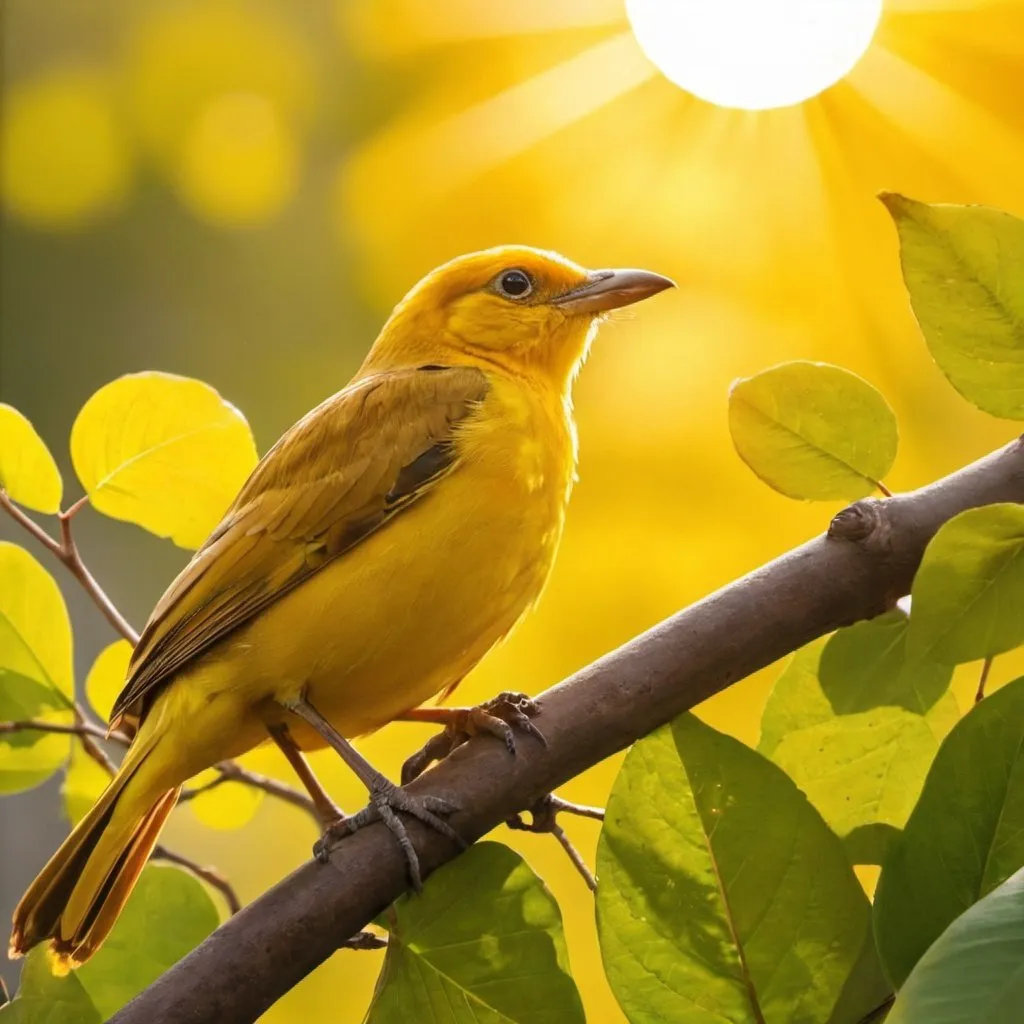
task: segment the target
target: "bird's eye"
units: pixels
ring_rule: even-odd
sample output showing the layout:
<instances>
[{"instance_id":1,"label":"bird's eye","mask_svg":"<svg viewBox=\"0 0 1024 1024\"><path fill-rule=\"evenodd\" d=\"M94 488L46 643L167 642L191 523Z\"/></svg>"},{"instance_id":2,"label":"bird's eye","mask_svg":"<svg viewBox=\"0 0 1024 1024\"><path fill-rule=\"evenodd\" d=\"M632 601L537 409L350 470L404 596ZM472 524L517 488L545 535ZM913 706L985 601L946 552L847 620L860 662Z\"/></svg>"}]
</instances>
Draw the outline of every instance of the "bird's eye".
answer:
<instances>
[{"instance_id":1,"label":"bird's eye","mask_svg":"<svg viewBox=\"0 0 1024 1024\"><path fill-rule=\"evenodd\" d=\"M498 278L496 284L498 292L507 297L515 299L522 299L528 296L533 290L533 282L527 273L520 269L511 269L503 272Z\"/></svg>"}]
</instances>

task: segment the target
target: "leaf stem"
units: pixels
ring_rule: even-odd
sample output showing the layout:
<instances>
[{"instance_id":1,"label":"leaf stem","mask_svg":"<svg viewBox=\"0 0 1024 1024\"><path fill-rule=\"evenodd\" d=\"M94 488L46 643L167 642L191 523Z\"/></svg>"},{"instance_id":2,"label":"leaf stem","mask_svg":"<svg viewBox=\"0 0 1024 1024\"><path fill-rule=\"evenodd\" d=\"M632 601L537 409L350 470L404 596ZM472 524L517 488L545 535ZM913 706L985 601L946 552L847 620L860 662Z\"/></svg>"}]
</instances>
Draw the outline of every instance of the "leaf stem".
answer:
<instances>
[{"instance_id":1,"label":"leaf stem","mask_svg":"<svg viewBox=\"0 0 1024 1024\"><path fill-rule=\"evenodd\" d=\"M152 857L184 868L220 892L224 899L232 916L241 910L242 906L240 899L230 882L215 868L208 866L204 866L176 852L172 851L159 844L153 851Z\"/></svg>"},{"instance_id":2,"label":"leaf stem","mask_svg":"<svg viewBox=\"0 0 1024 1024\"><path fill-rule=\"evenodd\" d=\"M882 481L874 481L875 485L877 489L881 492L883 496L890 499L893 495L892 493Z\"/></svg>"},{"instance_id":3,"label":"leaf stem","mask_svg":"<svg viewBox=\"0 0 1024 1024\"><path fill-rule=\"evenodd\" d=\"M983 662L977 689L974 700L975 705L979 703L985 698L985 690L993 662L993 657L986 657Z\"/></svg>"},{"instance_id":4,"label":"leaf stem","mask_svg":"<svg viewBox=\"0 0 1024 1024\"><path fill-rule=\"evenodd\" d=\"M13 503L4 490L0 489L0 507L58 559L76 578L99 609L116 631L133 645L137 644L139 635L117 609L85 566L71 532L71 521L82 506L82 501L77 502L66 511L58 513L61 535L59 542L53 538L29 516Z\"/></svg>"}]
</instances>

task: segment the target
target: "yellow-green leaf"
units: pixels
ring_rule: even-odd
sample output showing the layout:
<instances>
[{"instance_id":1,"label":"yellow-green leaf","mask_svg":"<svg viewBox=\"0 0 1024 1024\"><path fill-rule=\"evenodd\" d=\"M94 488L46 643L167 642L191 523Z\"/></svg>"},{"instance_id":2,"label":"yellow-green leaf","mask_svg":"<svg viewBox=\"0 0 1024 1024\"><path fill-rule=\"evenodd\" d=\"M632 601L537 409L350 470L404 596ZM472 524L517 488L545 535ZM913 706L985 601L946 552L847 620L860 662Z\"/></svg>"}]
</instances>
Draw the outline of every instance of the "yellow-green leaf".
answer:
<instances>
[{"instance_id":1,"label":"yellow-green leaf","mask_svg":"<svg viewBox=\"0 0 1024 1024\"><path fill-rule=\"evenodd\" d=\"M968 510L945 523L930 542L914 580L907 648L910 657L917 660L928 658L954 664L995 656L1024 644L1024 505L1004 503Z\"/></svg>"},{"instance_id":2,"label":"yellow-green leaf","mask_svg":"<svg viewBox=\"0 0 1024 1024\"><path fill-rule=\"evenodd\" d=\"M56 582L28 552L14 544L0 541L0 720L46 719L58 722L70 721L69 704L73 690L71 629L66 609ZM70 744L67 736L33 732L20 732L0 736L0 792L26 789L46 779L67 759Z\"/></svg>"},{"instance_id":3,"label":"yellow-green leaf","mask_svg":"<svg viewBox=\"0 0 1024 1024\"><path fill-rule=\"evenodd\" d=\"M786 496L806 500L855 499L871 494L891 467L897 451L898 434L895 416L880 392L852 372L827 364L798 361L777 366L751 377L734 382L729 396L729 424L733 442L740 457L765 483Z\"/></svg>"},{"instance_id":4,"label":"yellow-green leaf","mask_svg":"<svg viewBox=\"0 0 1024 1024\"><path fill-rule=\"evenodd\" d=\"M65 812L72 826L77 825L91 807L110 781L110 774L88 755L80 743L72 745L70 762L62 786Z\"/></svg>"},{"instance_id":5,"label":"yellow-green leaf","mask_svg":"<svg viewBox=\"0 0 1024 1024\"><path fill-rule=\"evenodd\" d=\"M389 943L384 967L365 1024L404 1024L427 1021L449 1024L584 1024L583 1007L570 972L559 907L545 885L518 854L499 843L485 842L472 846L463 856L437 870L429 879L421 896L402 896L387 916Z\"/></svg>"},{"instance_id":6,"label":"yellow-green leaf","mask_svg":"<svg viewBox=\"0 0 1024 1024\"><path fill-rule=\"evenodd\" d=\"M93 709L104 722L108 722L114 704L124 685L132 652L132 645L122 638L107 646L97 657L89 671L85 684L86 694Z\"/></svg>"},{"instance_id":7,"label":"yellow-green leaf","mask_svg":"<svg viewBox=\"0 0 1024 1024\"><path fill-rule=\"evenodd\" d=\"M198 547L219 520L256 463L257 456L251 432L242 414L208 385L198 380L157 372L124 375L96 392L82 408L71 431L71 454L75 470L93 505L108 516L135 523L186 548Z\"/></svg>"},{"instance_id":8,"label":"yellow-green leaf","mask_svg":"<svg viewBox=\"0 0 1024 1024\"><path fill-rule=\"evenodd\" d=\"M915 314L934 360L956 389L979 408L999 417L1024 420L1024 221L1000 211L980 206L928 205L891 193L881 196L899 231L903 274Z\"/></svg>"},{"instance_id":9,"label":"yellow-green leaf","mask_svg":"<svg viewBox=\"0 0 1024 1024\"><path fill-rule=\"evenodd\" d=\"M0 486L13 500L26 507L44 513L53 514L59 511L63 486L59 471L49 450L27 418L10 405L0 403Z\"/></svg>"},{"instance_id":10,"label":"yellow-green leaf","mask_svg":"<svg viewBox=\"0 0 1024 1024\"><path fill-rule=\"evenodd\" d=\"M263 790L238 781L227 781L195 796L189 803L193 812L200 821L210 827L221 830L233 830L243 827L253 818L262 801L264 794ZM199 787L213 782L218 776L214 770L208 769L191 779L190 786Z\"/></svg>"}]
</instances>

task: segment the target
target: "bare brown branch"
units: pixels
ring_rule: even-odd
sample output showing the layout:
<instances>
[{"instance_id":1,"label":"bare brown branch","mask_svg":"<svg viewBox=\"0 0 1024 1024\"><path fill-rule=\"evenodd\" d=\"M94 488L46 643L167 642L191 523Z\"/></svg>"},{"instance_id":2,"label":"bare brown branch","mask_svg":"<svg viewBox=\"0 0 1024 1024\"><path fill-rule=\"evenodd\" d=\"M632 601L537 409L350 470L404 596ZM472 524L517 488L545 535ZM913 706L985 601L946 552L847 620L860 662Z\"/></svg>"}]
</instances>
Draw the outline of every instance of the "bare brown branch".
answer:
<instances>
[{"instance_id":1,"label":"bare brown branch","mask_svg":"<svg viewBox=\"0 0 1024 1024\"><path fill-rule=\"evenodd\" d=\"M997 502L1024 502L1024 445L1019 440L943 480L910 494L859 501L836 516L828 531L673 616L544 693L539 699L546 746L527 738L514 758L492 737L476 737L410 785L410 791L449 798L461 808L450 820L462 835L473 840L590 767L716 693L830 631L882 613L908 592L927 543L943 523L966 509ZM111 1019L118 1024L249 1024L374 918L409 887L404 858L387 828L376 823L357 832L338 846L327 864L308 862L248 906ZM452 842L410 820L409 825L425 875L459 853Z\"/></svg>"}]
</instances>

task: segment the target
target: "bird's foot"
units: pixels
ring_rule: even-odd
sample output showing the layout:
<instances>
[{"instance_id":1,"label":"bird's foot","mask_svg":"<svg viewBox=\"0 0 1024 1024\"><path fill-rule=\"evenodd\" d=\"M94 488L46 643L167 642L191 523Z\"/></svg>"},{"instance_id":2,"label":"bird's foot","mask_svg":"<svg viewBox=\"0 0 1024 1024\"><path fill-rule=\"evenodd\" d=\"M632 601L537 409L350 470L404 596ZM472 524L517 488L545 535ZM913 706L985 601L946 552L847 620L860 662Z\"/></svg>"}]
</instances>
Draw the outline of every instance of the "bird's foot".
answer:
<instances>
[{"instance_id":1,"label":"bird's foot","mask_svg":"<svg viewBox=\"0 0 1024 1024\"><path fill-rule=\"evenodd\" d=\"M404 823L397 812L404 812L424 823L463 849L468 845L440 815L449 816L459 809L456 804L441 797L429 795L417 796L395 785L384 778L370 790L370 804L357 814L332 823L313 847L314 857L324 863L339 842L359 829L376 821L383 821L395 837L405 856L413 888L418 892L422 890L422 879L418 857Z\"/></svg>"},{"instance_id":2,"label":"bird's foot","mask_svg":"<svg viewBox=\"0 0 1024 1024\"><path fill-rule=\"evenodd\" d=\"M473 708L442 708L430 709L431 720L445 723L445 730L430 739L424 747L405 762L402 769L402 784L406 784L419 775L433 762L442 760L475 735L489 734L503 740L510 754L516 754L516 730L534 736L546 747L547 743L543 734L531 720L541 712L539 704L524 694L505 690L490 700Z\"/></svg>"}]
</instances>

